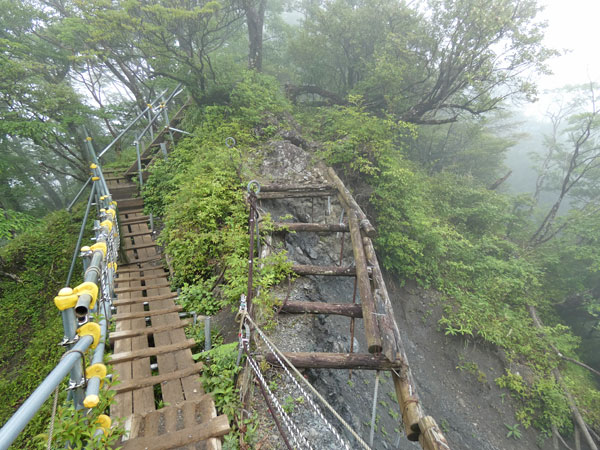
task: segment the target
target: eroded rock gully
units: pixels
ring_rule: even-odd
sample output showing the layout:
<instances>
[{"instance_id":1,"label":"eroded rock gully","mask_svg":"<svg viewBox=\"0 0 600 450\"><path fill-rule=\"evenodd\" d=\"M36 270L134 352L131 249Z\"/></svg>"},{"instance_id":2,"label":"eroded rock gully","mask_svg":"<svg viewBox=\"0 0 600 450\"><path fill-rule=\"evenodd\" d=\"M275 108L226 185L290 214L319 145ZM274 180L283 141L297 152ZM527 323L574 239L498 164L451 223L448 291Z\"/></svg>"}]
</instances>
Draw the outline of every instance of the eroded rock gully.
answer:
<instances>
[{"instance_id":1,"label":"eroded rock gully","mask_svg":"<svg viewBox=\"0 0 600 450\"><path fill-rule=\"evenodd\" d=\"M533 431L523 430L521 440L507 439L505 424L513 425L515 421L510 397L495 386L494 379L504 373L503 360L495 350L467 343L459 339L444 336L436 326L442 312L438 296L413 286L408 287L388 274L386 282L424 410L436 419L453 449L493 450L537 448ZM368 441L375 381L375 371L354 370L350 376L349 370L305 369L303 374L362 438ZM276 318L277 326L269 331L269 336L282 351L325 352L350 352L350 318L340 316L279 314ZM273 234L272 247L285 249L290 260L298 264L323 265L351 265L354 261L349 233L329 233L298 232ZM288 141L270 141L264 149L259 178L260 183L297 184L322 184L326 182L323 166L317 163L312 154ZM281 369L271 368L266 377L274 393L298 425L303 435L315 449L336 449L343 448L323 420L314 414L311 407ZM342 216L342 208L335 196L325 197L259 200L259 208L263 215L269 213L273 221L338 224ZM400 422L400 413L390 373L381 371L380 375L374 443L374 449L418 449L421 445L407 440ZM285 282L275 289L275 295L282 299L334 303L352 302L354 291L354 277L302 276L290 284ZM254 389L248 407L260 413L259 448L284 448L258 389ZM319 404L324 416L347 441L350 449L361 448L354 439L328 411ZM353 351L367 353L362 320L356 319L355 324Z\"/></svg>"}]
</instances>

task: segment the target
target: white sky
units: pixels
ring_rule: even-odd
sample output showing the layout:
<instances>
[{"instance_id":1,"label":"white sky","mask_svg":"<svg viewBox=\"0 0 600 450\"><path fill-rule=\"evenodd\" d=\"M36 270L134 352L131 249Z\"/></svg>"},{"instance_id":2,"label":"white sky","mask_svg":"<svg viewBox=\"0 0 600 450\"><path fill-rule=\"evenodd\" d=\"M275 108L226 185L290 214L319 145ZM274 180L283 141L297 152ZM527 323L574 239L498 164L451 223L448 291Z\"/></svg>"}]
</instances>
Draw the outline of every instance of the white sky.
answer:
<instances>
[{"instance_id":1,"label":"white sky","mask_svg":"<svg viewBox=\"0 0 600 450\"><path fill-rule=\"evenodd\" d=\"M545 10L541 13L540 18L548 22L545 39L545 45L560 50L569 50L565 55L553 59L549 64L554 75L540 77L538 81L540 93L540 101L525 107L525 112L529 115L542 116L547 109L549 97L543 94L545 90L556 89L568 84L581 84L591 81L600 81L600 40L597 33L600 16L600 0L538 0L539 5L545 5Z\"/></svg>"}]
</instances>

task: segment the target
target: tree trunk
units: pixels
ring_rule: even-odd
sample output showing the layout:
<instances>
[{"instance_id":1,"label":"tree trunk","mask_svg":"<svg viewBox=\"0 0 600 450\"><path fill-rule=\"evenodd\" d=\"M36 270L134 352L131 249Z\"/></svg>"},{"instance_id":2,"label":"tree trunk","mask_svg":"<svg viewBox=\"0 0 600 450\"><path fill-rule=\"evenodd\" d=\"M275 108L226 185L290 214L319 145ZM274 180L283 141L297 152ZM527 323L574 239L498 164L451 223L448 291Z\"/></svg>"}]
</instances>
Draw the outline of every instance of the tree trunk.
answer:
<instances>
[{"instance_id":1,"label":"tree trunk","mask_svg":"<svg viewBox=\"0 0 600 450\"><path fill-rule=\"evenodd\" d=\"M263 30L266 4L266 0L260 0L256 1L248 0L244 2L244 9L246 17L248 31L249 43L248 68L260 72L262 69Z\"/></svg>"}]
</instances>

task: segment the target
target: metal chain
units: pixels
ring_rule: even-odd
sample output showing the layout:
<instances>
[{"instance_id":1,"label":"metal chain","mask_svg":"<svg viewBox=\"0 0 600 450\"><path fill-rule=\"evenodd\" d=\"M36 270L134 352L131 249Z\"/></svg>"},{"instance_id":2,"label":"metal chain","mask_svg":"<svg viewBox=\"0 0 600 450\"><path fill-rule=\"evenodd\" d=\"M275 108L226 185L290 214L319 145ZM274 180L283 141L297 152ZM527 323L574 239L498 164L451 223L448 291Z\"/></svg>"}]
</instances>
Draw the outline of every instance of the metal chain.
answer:
<instances>
[{"instance_id":1,"label":"metal chain","mask_svg":"<svg viewBox=\"0 0 600 450\"><path fill-rule=\"evenodd\" d=\"M344 440L324 416L320 409L313 401L311 397L300 385L296 379L288 369L286 364L279 358L278 353L272 346L264 334L249 317L247 317L249 321L251 321L257 331L269 349L276 358L283 369L303 395L320 418L326 425L327 427L342 445L346 450L350 450L348 443ZM361 440L365 447L365 448L369 448L355 432L353 432L360 442ZM349 427L345 422L344 424Z\"/></svg>"}]
</instances>

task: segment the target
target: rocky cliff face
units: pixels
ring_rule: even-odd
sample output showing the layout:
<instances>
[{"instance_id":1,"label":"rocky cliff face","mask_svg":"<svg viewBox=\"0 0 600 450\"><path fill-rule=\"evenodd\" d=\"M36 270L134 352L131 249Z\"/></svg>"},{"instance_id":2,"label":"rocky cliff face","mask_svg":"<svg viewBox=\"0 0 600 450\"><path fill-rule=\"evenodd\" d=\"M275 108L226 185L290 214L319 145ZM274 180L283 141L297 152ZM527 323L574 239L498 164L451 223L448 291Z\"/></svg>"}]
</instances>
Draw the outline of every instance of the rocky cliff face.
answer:
<instances>
[{"instance_id":1,"label":"rocky cliff face","mask_svg":"<svg viewBox=\"0 0 600 450\"><path fill-rule=\"evenodd\" d=\"M453 449L536 449L534 433L523 430L521 440L508 439L506 425L516 424L510 398L498 389L493 380L504 373L504 360L496 350L443 335L436 327L442 311L437 295L403 283L388 273L386 279L396 317L425 411L436 419ZM303 371L304 375L362 438L368 442L376 380L375 371L354 370L351 374L347 370L309 369ZM337 316L280 314L276 318L277 325L269 333L272 340L282 351L325 352L349 352L351 340L350 318ZM285 248L289 259L299 264L324 265L350 265L354 262L349 234L297 232L273 235L272 250ZM270 142L265 149L260 167L260 183L312 184L325 182L323 171L310 152L284 140ZM309 445L316 449L333 449L344 448L322 418L313 413L309 403L283 370L272 367L266 377L274 393L296 424ZM334 224L343 220L342 208L335 197L261 200L259 205L262 216L269 213L274 221L311 222ZM406 440L400 420L400 412L389 372L380 372L376 409L375 431L373 449L420 449L419 444ZM279 286L274 293L281 299L338 303L352 303L355 289L353 277L305 276ZM270 418L259 391L255 388L250 407L261 413L261 448L285 448ZM354 437L319 403L324 416L347 442L350 449L361 448ZM356 319L353 343L353 352L367 353L362 320ZM260 349L266 349L259 339ZM356 291L356 302L361 301Z\"/></svg>"}]
</instances>

